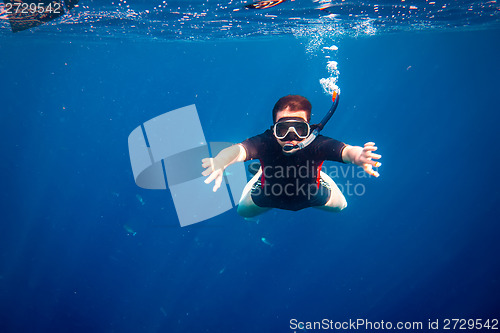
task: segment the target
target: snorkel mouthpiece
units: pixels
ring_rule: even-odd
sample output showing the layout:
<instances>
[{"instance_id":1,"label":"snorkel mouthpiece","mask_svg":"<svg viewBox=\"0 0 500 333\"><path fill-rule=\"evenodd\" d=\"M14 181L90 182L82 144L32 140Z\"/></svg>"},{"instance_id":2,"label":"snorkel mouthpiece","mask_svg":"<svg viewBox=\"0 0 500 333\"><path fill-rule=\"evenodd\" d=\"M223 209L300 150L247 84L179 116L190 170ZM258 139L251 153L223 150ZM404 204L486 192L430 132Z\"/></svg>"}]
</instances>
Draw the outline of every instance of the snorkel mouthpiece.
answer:
<instances>
[{"instance_id":1,"label":"snorkel mouthpiece","mask_svg":"<svg viewBox=\"0 0 500 333\"><path fill-rule=\"evenodd\" d=\"M283 147L283 152L286 154L290 154L293 149L297 146L295 146L291 144L285 144Z\"/></svg>"}]
</instances>

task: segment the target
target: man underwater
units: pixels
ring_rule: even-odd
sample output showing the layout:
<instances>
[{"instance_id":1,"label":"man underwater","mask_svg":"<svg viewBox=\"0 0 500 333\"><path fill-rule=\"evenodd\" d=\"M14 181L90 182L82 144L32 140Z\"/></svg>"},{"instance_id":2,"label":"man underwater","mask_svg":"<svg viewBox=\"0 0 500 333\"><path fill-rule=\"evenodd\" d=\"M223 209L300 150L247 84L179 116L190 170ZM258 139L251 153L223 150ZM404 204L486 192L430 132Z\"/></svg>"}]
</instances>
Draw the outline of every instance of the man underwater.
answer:
<instances>
[{"instance_id":1,"label":"man underwater","mask_svg":"<svg viewBox=\"0 0 500 333\"><path fill-rule=\"evenodd\" d=\"M238 213L245 218L255 217L273 208L277 208L295 211L310 207L336 212L343 210L347 205L346 199L333 180L320 169L325 160L346 163L352 163L362 167L370 175L378 177L379 173L372 168L381 166L380 162L374 160L380 159L381 155L373 153L378 149L373 142L365 143L364 147L352 146L328 137L319 135L311 142L301 149L292 149L289 147L297 147L313 133L314 125L310 125L312 104L304 97L297 95L289 95L280 98L273 108L273 126L265 132L223 150L214 158L206 158L202 160L202 166L207 169L201 174L207 177L205 184L216 180L212 191L216 192L222 182L224 169L234 163L256 159L260 159L260 167L257 172L244 188L238 207Z\"/></svg>"}]
</instances>

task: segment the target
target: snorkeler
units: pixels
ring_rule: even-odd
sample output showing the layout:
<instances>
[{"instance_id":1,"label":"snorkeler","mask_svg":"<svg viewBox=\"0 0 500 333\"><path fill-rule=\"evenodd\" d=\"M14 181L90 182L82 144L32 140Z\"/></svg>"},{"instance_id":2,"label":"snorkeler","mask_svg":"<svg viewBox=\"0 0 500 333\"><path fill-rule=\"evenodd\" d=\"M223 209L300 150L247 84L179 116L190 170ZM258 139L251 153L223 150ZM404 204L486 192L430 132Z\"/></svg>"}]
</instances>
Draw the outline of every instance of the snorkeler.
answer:
<instances>
[{"instance_id":1,"label":"snorkeler","mask_svg":"<svg viewBox=\"0 0 500 333\"><path fill-rule=\"evenodd\" d=\"M216 180L212 191L216 192L222 182L224 169L234 163L256 159L260 159L260 167L253 177L244 188L238 207L238 213L245 218L253 217L275 208L295 211L310 207L336 212L343 210L347 205L346 199L333 180L321 170L324 160L355 164L363 167L364 171L377 178L380 174L372 168L382 166L377 160L382 156L374 153L378 149L373 142L366 143L364 147L352 146L328 137L319 135L319 132L329 119L338 105L338 93L333 96L333 106L320 124L310 126L311 110L311 103L304 97L297 95L288 95L279 99L273 109L273 126L265 132L223 150L214 158L204 158L201 165L206 169L202 174L207 177L205 184Z\"/></svg>"}]
</instances>

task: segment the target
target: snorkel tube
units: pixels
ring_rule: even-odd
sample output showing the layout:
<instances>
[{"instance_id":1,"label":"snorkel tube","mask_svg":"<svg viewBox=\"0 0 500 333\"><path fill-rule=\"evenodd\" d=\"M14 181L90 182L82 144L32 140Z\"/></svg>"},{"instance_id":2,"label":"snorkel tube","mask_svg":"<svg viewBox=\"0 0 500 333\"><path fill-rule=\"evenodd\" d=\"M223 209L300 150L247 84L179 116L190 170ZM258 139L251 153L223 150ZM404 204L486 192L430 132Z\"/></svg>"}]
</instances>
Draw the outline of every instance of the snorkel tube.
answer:
<instances>
[{"instance_id":1,"label":"snorkel tube","mask_svg":"<svg viewBox=\"0 0 500 333\"><path fill-rule=\"evenodd\" d=\"M319 133L324 127L336 111L339 101L339 97L340 95L338 91L334 90L332 95L332 99L333 103L329 111L320 122L309 136L301 142L296 145L288 144L283 145L283 152L288 155L292 154L306 147L315 140Z\"/></svg>"}]
</instances>

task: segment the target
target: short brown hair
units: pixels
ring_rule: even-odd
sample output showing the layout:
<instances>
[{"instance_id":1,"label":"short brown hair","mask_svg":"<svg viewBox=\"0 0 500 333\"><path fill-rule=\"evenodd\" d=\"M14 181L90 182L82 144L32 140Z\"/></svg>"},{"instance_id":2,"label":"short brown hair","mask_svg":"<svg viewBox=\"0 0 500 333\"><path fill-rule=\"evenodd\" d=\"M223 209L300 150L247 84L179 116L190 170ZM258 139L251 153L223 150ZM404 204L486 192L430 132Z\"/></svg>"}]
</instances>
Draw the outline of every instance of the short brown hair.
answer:
<instances>
[{"instance_id":1,"label":"short brown hair","mask_svg":"<svg viewBox=\"0 0 500 333\"><path fill-rule=\"evenodd\" d=\"M311 111L312 107L310 102L304 97L299 95L288 95L279 99L275 105L273 109L273 122L276 122L276 117L278 112L284 110L288 108L290 112L291 111L306 111L307 115L307 121L310 122L311 116Z\"/></svg>"}]
</instances>

